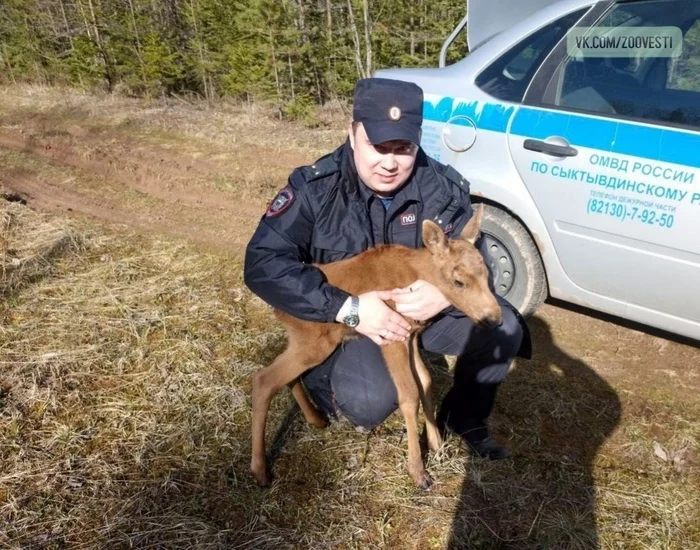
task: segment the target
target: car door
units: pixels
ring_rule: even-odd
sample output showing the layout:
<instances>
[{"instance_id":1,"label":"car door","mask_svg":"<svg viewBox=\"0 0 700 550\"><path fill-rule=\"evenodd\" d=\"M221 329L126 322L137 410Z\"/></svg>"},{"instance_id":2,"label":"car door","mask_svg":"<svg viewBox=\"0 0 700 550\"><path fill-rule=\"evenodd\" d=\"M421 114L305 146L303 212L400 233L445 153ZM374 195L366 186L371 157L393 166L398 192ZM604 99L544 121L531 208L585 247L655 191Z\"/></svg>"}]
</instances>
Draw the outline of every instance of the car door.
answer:
<instances>
[{"instance_id":1,"label":"car door","mask_svg":"<svg viewBox=\"0 0 700 550\"><path fill-rule=\"evenodd\" d=\"M583 35L614 27L627 27L678 28L683 40L679 57L656 57L636 50L624 57L590 57L568 54L566 39L557 46L537 72L508 130L512 159L545 222L561 265L570 281L584 290L634 306L700 322L700 233L700 2L689 0L654 0L613 3L596 21L582 21L575 30Z\"/></svg>"}]
</instances>

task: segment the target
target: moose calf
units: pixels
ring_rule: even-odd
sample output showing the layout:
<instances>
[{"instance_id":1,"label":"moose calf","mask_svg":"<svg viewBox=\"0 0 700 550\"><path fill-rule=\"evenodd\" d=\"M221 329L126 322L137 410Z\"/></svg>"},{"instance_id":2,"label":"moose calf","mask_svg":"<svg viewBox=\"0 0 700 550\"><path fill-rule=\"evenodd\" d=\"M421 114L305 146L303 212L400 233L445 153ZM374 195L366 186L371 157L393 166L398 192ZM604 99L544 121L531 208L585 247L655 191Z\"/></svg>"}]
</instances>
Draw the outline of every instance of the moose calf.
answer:
<instances>
[{"instance_id":1,"label":"moose calf","mask_svg":"<svg viewBox=\"0 0 700 550\"><path fill-rule=\"evenodd\" d=\"M448 240L439 226L427 220L422 224L422 235L425 248L413 249L399 245L382 246L342 261L317 266L325 275L329 283L355 295L377 290L405 287L420 278L436 286L453 305L479 325L494 326L501 322L501 309L488 285L488 272L481 255L474 245L479 233L483 210L478 207L458 239ZM285 326L289 339L287 347L271 364L254 375L252 383L252 448L251 471L258 483L264 486L269 483L265 452L265 425L271 399L285 385L289 386L307 421L315 427L325 427L326 420L307 397L299 379L302 373L323 362L346 339L357 335L355 331L339 323L321 323L302 320L276 309L275 314ZM411 336L407 342L395 342L382 346L382 353L391 377L397 388L399 407L406 423L408 447L408 472L417 486L424 489L432 483L425 471L419 447L418 416L419 401L423 404L429 448L435 452L441 445L441 437L435 421L430 375L420 357L417 340L418 323L407 319L411 325Z\"/></svg>"}]
</instances>

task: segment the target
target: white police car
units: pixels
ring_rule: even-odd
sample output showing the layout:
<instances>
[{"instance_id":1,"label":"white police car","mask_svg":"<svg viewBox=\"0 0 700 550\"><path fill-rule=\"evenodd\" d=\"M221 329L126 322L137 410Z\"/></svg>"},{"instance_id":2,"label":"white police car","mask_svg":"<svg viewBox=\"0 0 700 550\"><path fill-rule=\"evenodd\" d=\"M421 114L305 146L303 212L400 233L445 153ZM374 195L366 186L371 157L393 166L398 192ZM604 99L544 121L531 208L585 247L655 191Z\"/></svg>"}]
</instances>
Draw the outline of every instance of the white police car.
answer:
<instances>
[{"instance_id":1,"label":"white police car","mask_svg":"<svg viewBox=\"0 0 700 550\"><path fill-rule=\"evenodd\" d=\"M425 90L423 147L430 155L456 168L470 182L473 200L488 205L483 230L489 240L498 291L526 314L532 313L548 295L700 340L700 0L601 1L579 0L470 0L468 16L469 56L451 66L434 69L397 69L377 71L376 76L414 81ZM571 51L571 37L641 30L677 31L683 47L672 56L637 49L621 57L577 55Z\"/></svg>"}]
</instances>

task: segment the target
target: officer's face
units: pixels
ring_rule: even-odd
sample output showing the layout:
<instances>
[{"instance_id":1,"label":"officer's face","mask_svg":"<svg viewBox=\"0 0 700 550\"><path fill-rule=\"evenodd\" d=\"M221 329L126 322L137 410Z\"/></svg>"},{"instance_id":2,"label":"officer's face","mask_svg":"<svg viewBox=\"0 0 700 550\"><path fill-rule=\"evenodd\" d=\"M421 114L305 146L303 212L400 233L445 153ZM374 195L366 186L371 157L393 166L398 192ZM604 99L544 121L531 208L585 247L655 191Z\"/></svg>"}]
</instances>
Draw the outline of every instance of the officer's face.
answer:
<instances>
[{"instance_id":1,"label":"officer's face","mask_svg":"<svg viewBox=\"0 0 700 550\"><path fill-rule=\"evenodd\" d=\"M379 196L390 196L406 182L412 173L418 149L412 142L400 140L386 142L376 145L370 143L363 125L360 123L350 127L349 134L350 142L354 152L354 160L360 179Z\"/></svg>"}]
</instances>

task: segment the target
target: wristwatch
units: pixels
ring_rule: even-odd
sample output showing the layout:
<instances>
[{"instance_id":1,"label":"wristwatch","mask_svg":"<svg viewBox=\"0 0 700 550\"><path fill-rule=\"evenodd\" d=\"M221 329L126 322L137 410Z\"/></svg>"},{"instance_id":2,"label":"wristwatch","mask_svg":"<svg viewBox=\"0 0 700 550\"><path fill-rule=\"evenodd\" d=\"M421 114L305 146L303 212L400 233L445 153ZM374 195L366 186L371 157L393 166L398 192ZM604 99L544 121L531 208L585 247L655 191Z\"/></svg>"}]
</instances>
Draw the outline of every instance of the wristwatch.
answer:
<instances>
[{"instance_id":1,"label":"wristwatch","mask_svg":"<svg viewBox=\"0 0 700 550\"><path fill-rule=\"evenodd\" d=\"M347 326L351 328L358 326L360 321L358 313L359 311L359 297L353 295L351 298L350 312L343 318L343 323Z\"/></svg>"}]
</instances>

